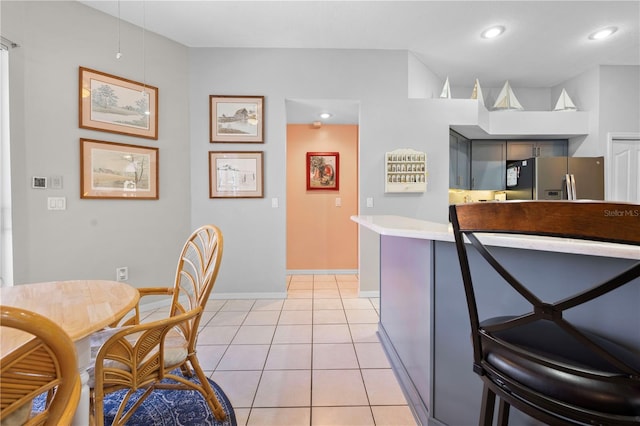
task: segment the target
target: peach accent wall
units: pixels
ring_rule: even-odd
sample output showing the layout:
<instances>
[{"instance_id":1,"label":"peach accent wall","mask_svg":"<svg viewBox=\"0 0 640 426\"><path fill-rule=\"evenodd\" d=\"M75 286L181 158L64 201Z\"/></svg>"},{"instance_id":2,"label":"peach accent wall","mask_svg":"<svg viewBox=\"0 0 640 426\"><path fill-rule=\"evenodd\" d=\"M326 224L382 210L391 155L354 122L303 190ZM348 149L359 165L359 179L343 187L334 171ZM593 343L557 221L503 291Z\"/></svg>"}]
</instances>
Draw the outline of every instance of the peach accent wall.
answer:
<instances>
[{"instance_id":1,"label":"peach accent wall","mask_svg":"<svg viewBox=\"0 0 640 426\"><path fill-rule=\"evenodd\" d=\"M358 213L358 125L323 125L319 129L306 124L289 124L287 128L287 211L287 270L358 270L358 231L357 224L349 219ZM339 152L339 191L316 190L306 191L306 152ZM336 207L336 198L341 198L341 207Z\"/></svg>"}]
</instances>

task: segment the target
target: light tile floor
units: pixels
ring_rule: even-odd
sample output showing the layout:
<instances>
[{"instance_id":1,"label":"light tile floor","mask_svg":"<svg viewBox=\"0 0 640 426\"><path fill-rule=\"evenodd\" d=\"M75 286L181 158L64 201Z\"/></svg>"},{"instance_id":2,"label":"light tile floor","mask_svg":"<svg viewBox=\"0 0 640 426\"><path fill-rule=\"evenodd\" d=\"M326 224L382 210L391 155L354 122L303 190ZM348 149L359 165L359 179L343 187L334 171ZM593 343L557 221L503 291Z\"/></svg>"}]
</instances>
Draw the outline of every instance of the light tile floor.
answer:
<instances>
[{"instance_id":1,"label":"light tile floor","mask_svg":"<svg viewBox=\"0 0 640 426\"><path fill-rule=\"evenodd\" d=\"M210 300L207 305L198 342L198 356L203 368L223 389L233 405L239 425L320 426L392 425L397 426L416 424L376 334L378 318L379 300L374 298L358 298L358 275L294 275L287 278L288 298L283 300Z\"/></svg>"}]
</instances>

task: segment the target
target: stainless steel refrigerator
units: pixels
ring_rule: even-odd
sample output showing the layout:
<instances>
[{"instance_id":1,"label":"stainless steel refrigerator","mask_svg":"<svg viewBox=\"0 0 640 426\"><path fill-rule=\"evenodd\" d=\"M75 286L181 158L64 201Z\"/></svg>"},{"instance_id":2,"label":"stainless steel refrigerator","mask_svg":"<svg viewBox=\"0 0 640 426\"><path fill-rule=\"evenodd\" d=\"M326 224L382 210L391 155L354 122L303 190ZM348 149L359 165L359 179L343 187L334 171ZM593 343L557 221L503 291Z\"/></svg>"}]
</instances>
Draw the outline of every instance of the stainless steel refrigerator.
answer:
<instances>
[{"instance_id":1,"label":"stainless steel refrigerator","mask_svg":"<svg viewBox=\"0 0 640 426\"><path fill-rule=\"evenodd\" d=\"M525 160L507 162L506 193L507 199L516 200L528 200L581 199L604 200L604 157L539 157Z\"/></svg>"}]
</instances>

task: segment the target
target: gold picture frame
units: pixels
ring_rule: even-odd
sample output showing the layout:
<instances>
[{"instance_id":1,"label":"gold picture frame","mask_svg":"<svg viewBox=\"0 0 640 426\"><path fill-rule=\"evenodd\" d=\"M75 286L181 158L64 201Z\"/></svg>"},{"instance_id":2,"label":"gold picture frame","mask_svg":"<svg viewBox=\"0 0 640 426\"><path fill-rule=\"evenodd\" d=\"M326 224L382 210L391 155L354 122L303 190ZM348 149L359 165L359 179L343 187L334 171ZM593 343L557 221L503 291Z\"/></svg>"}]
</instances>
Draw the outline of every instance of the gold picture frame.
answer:
<instances>
[{"instance_id":1,"label":"gold picture frame","mask_svg":"<svg viewBox=\"0 0 640 426\"><path fill-rule=\"evenodd\" d=\"M80 178L81 199L125 199L154 200L159 198L158 169L159 152L158 148L86 139L80 139Z\"/></svg>"},{"instance_id":2,"label":"gold picture frame","mask_svg":"<svg viewBox=\"0 0 640 426\"><path fill-rule=\"evenodd\" d=\"M79 66L79 128L103 131L158 140L158 88L152 86Z\"/></svg>"}]
</instances>

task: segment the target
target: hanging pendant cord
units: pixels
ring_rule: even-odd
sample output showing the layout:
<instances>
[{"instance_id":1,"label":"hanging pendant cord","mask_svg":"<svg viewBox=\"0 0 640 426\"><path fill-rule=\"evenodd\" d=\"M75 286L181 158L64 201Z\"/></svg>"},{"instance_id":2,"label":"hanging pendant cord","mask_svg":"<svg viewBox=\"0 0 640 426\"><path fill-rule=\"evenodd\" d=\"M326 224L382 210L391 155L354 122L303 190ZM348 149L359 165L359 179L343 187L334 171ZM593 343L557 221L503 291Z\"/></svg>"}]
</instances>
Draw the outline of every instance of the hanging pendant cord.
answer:
<instances>
[{"instance_id":1,"label":"hanging pendant cord","mask_svg":"<svg viewBox=\"0 0 640 426\"><path fill-rule=\"evenodd\" d=\"M117 33L118 43L117 48L116 59L120 59L122 57L121 48L121 28L120 30L121 24L121 4L120 0L118 0L118 14L117 29Z\"/></svg>"},{"instance_id":2,"label":"hanging pendant cord","mask_svg":"<svg viewBox=\"0 0 640 426\"><path fill-rule=\"evenodd\" d=\"M143 70L143 93L146 92L146 53L145 46L146 24L146 3L144 0L142 1L143 7L143 14L142 37L142 50Z\"/></svg>"}]
</instances>

